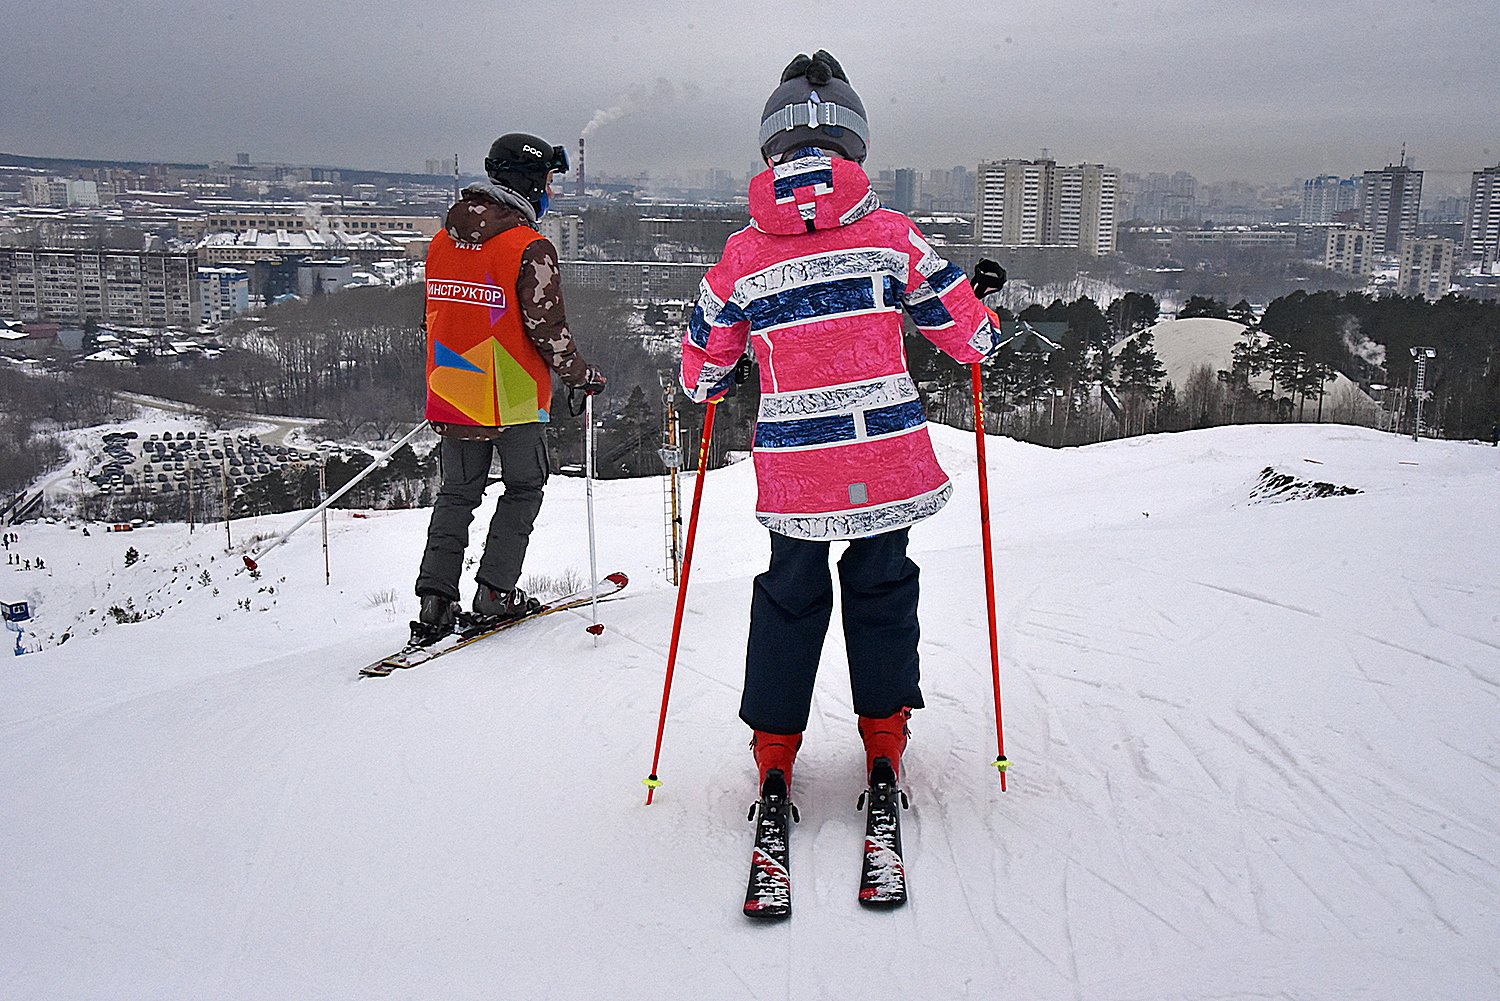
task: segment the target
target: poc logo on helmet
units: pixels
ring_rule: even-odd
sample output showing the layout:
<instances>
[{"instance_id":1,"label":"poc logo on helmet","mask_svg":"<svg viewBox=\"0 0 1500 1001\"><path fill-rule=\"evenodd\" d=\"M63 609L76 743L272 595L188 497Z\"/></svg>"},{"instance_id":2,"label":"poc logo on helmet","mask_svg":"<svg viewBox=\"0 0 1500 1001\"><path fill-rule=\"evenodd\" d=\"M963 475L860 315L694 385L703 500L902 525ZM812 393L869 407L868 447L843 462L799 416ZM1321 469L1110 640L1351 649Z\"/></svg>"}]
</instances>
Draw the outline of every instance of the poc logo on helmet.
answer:
<instances>
[{"instance_id":1,"label":"poc logo on helmet","mask_svg":"<svg viewBox=\"0 0 1500 1001\"><path fill-rule=\"evenodd\" d=\"M540 158L544 156L542 151L532 147L529 145L522 145L522 152L529 153Z\"/></svg>"}]
</instances>

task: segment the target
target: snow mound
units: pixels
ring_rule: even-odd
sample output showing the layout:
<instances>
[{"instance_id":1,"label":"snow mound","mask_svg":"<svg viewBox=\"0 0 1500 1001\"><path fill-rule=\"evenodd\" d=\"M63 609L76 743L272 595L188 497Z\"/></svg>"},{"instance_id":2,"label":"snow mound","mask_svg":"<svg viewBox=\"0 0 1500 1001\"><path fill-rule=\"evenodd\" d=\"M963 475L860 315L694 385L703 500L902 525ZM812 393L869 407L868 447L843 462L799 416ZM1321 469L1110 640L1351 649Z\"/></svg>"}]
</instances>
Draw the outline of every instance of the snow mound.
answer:
<instances>
[{"instance_id":1,"label":"snow mound","mask_svg":"<svg viewBox=\"0 0 1500 1001\"><path fill-rule=\"evenodd\" d=\"M1267 466L1261 472L1251 493L1252 500L1257 502L1272 503L1301 499L1311 499L1360 494L1360 489L1319 481L1311 481L1300 479L1291 474L1277 471L1273 466Z\"/></svg>"}]
</instances>

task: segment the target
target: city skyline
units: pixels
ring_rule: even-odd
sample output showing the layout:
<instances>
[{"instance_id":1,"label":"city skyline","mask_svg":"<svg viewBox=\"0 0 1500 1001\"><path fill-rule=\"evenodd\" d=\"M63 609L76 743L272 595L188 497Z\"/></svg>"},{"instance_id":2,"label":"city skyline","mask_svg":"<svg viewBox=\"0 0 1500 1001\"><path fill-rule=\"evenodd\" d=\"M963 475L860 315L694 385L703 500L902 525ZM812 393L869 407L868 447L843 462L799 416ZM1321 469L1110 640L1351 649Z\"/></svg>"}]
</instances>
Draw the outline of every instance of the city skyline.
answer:
<instances>
[{"instance_id":1,"label":"city skyline","mask_svg":"<svg viewBox=\"0 0 1500 1001\"><path fill-rule=\"evenodd\" d=\"M1490 111L1500 99L1500 80L1463 68L1486 65L1499 47L1500 17L1489 4L1444 0L1416 11L1362 2L1306 7L1281 0L1220 12L1173 0L1144 11L1110 0L1011 3L1002 10L938 3L896 32L889 21L826 13L804 31L795 7L777 2L751 9L667 1L646 16L565 2L529 29L523 46L514 44L488 8L457 1L370 13L369 5L261 2L254 12L181 0L139 9L44 2L30 4L0 47L0 85L9 105L0 125L0 150L30 155L217 162L247 151L256 159L410 171L454 152L476 167L493 133L523 128L572 149L587 131L591 172L658 175L716 166L739 172L755 162L755 126L782 65L797 52L825 46L843 62L872 120L871 168L975 166L984 158L1035 157L1048 148L1059 163L1098 162L1132 173L1187 171L1202 179L1283 181L1378 168L1398 159L1403 142L1433 191L1466 191L1471 172L1500 160L1500 136Z\"/></svg>"}]
</instances>

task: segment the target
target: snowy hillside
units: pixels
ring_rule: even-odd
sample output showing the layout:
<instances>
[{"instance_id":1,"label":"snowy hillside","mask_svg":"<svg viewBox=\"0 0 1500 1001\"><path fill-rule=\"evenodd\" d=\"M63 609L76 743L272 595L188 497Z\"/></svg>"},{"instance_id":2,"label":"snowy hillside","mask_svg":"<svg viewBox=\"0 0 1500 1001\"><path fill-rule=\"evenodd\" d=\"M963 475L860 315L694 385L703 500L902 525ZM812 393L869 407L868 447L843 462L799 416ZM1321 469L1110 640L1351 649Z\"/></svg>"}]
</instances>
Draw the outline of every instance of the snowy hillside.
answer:
<instances>
[{"instance_id":1,"label":"snowy hillside","mask_svg":"<svg viewBox=\"0 0 1500 1001\"><path fill-rule=\"evenodd\" d=\"M1232 368L1234 344L1244 338L1246 327L1236 321L1202 317L1185 319L1161 321L1151 327L1155 351L1166 370L1166 377L1180 393L1195 369L1205 365L1213 372ZM1361 409L1372 410L1377 406L1360 388L1340 372L1326 386L1326 397L1330 405L1347 397ZM1258 390L1270 387L1269 377L1262 376L1252 380L1252 387ZM1126 341L1111 349L1117 354Z\"/></svg>"},{"instance_id":2,"label":"snowy hillside","mask_svg":"<svg viewBox=\"0 0 1500 1001\"><path fill-rule=\"evenodd\" d=\"M836 621L794 786L802 817L792 840L795 915L783 925L752 925L739 912L748 864L753 773L737 706L751 579L768 557L747 464L711 474L655 806L643 806L675 593L660 576L660 481L599 483L601 567L633 578L596 648L581 616L555 615L434 663L382 679L356 680L357 668L402 642L426 512L337 513L331 521L332 586L326 586L316 523L265 559L257 581L224 548L224 530L165 526L122 535L27 524L10 550L47 568L0 573L0 600L32 602L41 652L0 662L0 990L5 998L373 998L1472 999L1500 995L1500 450L1309 425L1232 427L1057 451L991 440L1010 792L998 792L971 436L933 429L957 492L945 511L912 533L923 580L925 710L914 717L905 838L912 902L891 914L857 906L861 767ZM581 481L553 479L527 566L533 573L587 568ZM1282 476L1355 488L1358 494L1302 500ZM290 515L234 525L236 544L296 519Z\"/></svg>"}]
</instances>

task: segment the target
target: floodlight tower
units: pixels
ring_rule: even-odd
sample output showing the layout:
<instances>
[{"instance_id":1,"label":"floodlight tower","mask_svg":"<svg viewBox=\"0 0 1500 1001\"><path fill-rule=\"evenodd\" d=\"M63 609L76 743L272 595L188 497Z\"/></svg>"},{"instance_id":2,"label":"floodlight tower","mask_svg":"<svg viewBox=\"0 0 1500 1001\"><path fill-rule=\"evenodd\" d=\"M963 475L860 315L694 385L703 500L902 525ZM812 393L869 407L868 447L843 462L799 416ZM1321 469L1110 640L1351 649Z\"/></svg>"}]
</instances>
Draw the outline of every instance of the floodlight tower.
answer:
<instances>
[{"instance_id":1,"label":"floodlight tower","mask_svg":"<svg viewBox=\"0 0 1500 1001\"><path fill-rule=\"evenodd\" d=\"M1431 394L1425 390L1425 375L1428 360L1436 357L1436 349L1431 347L1418 346L1410 348L1410 353L1416 361L1417 367L1415 395L1416 407L1416 418L1413 434L1413 442L1417 441L1420 435L1422 424L1423 403Z\"/></svg>"}]
</instances>

